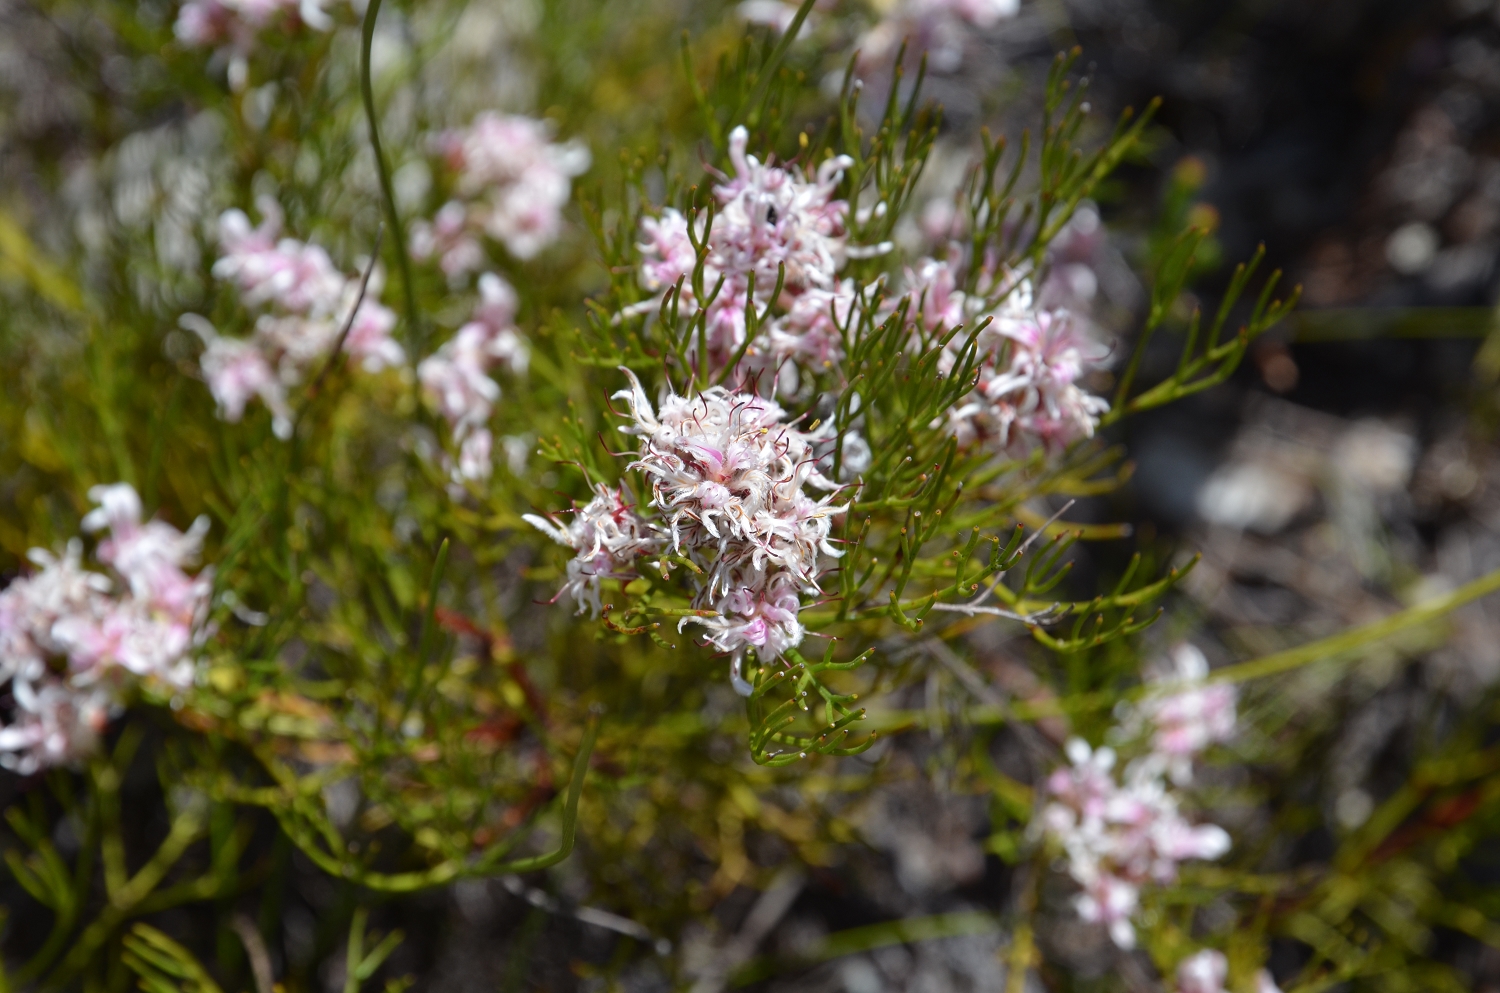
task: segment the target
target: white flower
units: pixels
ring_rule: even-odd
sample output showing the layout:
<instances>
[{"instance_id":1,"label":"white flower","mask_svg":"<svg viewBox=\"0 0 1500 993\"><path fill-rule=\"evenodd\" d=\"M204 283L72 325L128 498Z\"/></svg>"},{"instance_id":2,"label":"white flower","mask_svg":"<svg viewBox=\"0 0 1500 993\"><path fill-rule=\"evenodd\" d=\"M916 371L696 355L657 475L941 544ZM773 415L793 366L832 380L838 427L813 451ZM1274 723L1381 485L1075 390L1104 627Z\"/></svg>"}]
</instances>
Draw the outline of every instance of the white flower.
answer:
<instances>
[{"instance_id":1,"label":"white flower","mask_svg":"<svg viewBox=\"0 0 1500 993\"><path fill-rule=\"evenodd\" d=\"M789 572L736 572L732 574L743 583L734 587L734 579L728 580L729 591L718 599L719 617L684 617L678 629L691 622L704 627L706 641L721 651L731 655L731 680L737 692L748 696L752 689L742 672L744 653L753 648L762 659L777 659L787 650L801 643L805 631L798 620L800 605L800 593L795 577Z\"/></svg>"},{"instance_id":2,"label":"white flower","mask_svg":"<svg viewBox=\"0 0 1500 993\"><path fill-rule=\"evenodd\" d=\"M729 153L736 175L713 190L721 206L714 223L714 251L721 261L720 269L737 275L755 272L758 289L768 293L775 285L780 265L786 265L785 285L795 292L813 286L830 287L845 258L848 204L832 197L852 159L846 155L829 158L820 165L813 180L748 155L748 131L739 126L730 134Z\"/></svg>"},{"instance_id":3,"label":"white flower","mask_svg":"<svg viewBox=\"0 0 1500 993\"><path fill-rule=\"evenodd\" d=\"M62 619L77 616L99 616L105 611L112 585L107 577L84 570L81 563L82 544L74 538L60 557L40 549L32 549L28 558L41 569L37 573L16 580L0 593L0 681L33 682L46 674L48 657L67 654L65 648L55 636L54 629Z\"/></svg>"},{"instance_id":4,"label":"white flower","mask_svg":"<svg viewBox=\"0 0 1500 993\"><path fill-rule=\"evenodd\" d=\"M83 518L81 526L86 532L109 530L109 537L101 541L96 554L100 561L111 566L126 580L134 597L163 611L192 618L207 593L206 580L188 581L183 568L196 562L209 527L209 518L200 515L185 534L162 521L141 522L142 509L138 495L128 483L91 487L89 497L100 505Z\"/></svg>"},{"instance_id":5,"label":"white flower","mask_svg":"<svg viewBox=\"0 0 1500 993\"><path fill-rule=\"evenodd\" d=\"M493 460L493 437L491 431L484 426L473 430L463 438L460 447L459 457L455 472L457 479L479 480L488 478L492 472Z\"/></svg>"},{"instance_id":6,"label":"white flower","mask_svg":"<svg viewBox=\"0 0 1500 993\"><path fill-rule=\"evenodd\" d=\"M286 16L294 24L299 23L320 31L331 30L333 21L324 8L328 0L188 0L181 8L173 30L177 38L186 45L200 47L229 43L243 54L248 52L253 43L254 34L269 26L278 16Z\"/></svg>"},{"instance_id":7,"label":"white flower","mask_svg":"<svg viewBox=\"0 0 1500 993\"><path fill-rule=\"evenodd\" d=\"M716 386L691 399L667 393L655 411L635 375L626 369L632 387L614 395L626 403L634 424L623 430L643 440L637 459L627 468L640 470L650 478L654 505L666 519L673 549L715 547L731 565L749 558L758 569L769 563L791 570L803 583L814 583L818 553L836 557L841 554L827 543L832 517L843 511L831 505L832 495L815 502L802 493L805 483L827 491L838 488L818 471L812 445L828 435L804 432L784 423L785 413L774 401Z\"/></svg>"},{"instance_id":8,"label":"white flower","mask_svg":"<svg viewBox=\"0 0 1500 993\"><path fill-rule=\"evenodd\" d=\"M1228 974L1228 959L1220 952L1209 948L1198 952L1181 962L1177 971L1177 993L1225 993L1224 985Z\"/></svg>"},{"instance_id":9,"label":"white flower","mask_svg":"<svg viewBox=\"0 0 1500 993\"><path fill-rule=\"evenodd\" d=\"M430 222L424 219L414 222L409 240L412 255L420 260L438 256L440 267L451 280L456 281L466 274L481 269L485 263L483 247L473 232L480 224L470 225L468 208L462 202L450 201L443 205Z\"/></svg>"},{"instance_id":10,"label":"white flower","mask_svg":"<svg viewBox=\"0 0 1500 993\"><path fill-rule=\"evenodd\" d=\"M235 282L247 307L273 304L294 314L327 313L333 309L347 282L322 248L292 239L278 237L282 223L282 213L278 204L267 196L256 201L263 218L261 225L252 228L248 216L237 208L226 211L219 220L221 255L211 270L216 279Z\"/></svg>"},{"instance_id":11,"label":"white flower","mask_svg":"<svg viewBox=\"0 0 1500 993\"><path fill-rule=\"evenodd\" d=\"M906 289L905 298L908 302L907 319L929 334L941 335L961 325L973 326L966 308L969 298L957 288L957 275L952 265L946 261L925 258L919 261L915 270L908 266L905 272Z\"/></svg>"},{"instance_id":12,"label":"white flower","mask_svg":"<svg viewBox=\"0 0 1500 993\"><path fill-rule=\"evenodd\" d=\"M576 509L571 520L565 523L554 515L550 519L532 514L523 515L523 519L559 543L578 552L567 566L568 581L558 595L566 594L577 604L579 614L587 608L597 617L601 609L600 583L605 578L626 579L635 577L634 564L638 557L661 550L659 539L652 534L633 506L626 502L622 489L596 484L594 498L584 507Z\"/></svg>"},{"instance_id":13,"label":"white flower","mask_svg":"<svg viewBox=\"0 0 1500 993\"><path fill-rule=\"evenodd\" d=\"M1090 923L1104 924L1117 947L1129 950L1135 946L1136 936L1131 919L1139 907L1140 890L1138 885L1118 877L1106 874L1100 874L1085 885L1085 891L1076 899L1076 906L1080 919Z\"/></svg>"}]
</instances>

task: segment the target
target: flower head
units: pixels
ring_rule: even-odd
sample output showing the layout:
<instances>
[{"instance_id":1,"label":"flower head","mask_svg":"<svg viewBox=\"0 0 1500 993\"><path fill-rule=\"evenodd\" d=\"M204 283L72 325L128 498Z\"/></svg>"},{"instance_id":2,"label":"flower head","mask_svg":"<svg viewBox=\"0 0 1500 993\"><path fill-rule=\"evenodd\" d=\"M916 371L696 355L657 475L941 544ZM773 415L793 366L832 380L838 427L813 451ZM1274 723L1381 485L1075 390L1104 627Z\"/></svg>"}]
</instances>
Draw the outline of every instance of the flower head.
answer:
<instances>
[{"instance_id":1,"label":"flower head","mask_svg":"<svg viewBox=\"0 0 1500 993\"><path fill-rule=\"evenodd\" d=\"M702 627L705 643L731 656L732 683L742 694L750 691L741 669L746 652L770 662L799 645L805 632L798 618L803 595L817 592L821 559L840 555L830 542L831 523L845 508L832 505L835 486L817 467L831 437L829 430L804 431L789 422L780 405L759 395L714 387L688 398L666 390L654 405L633 373L624 369L631 385L614 396L625 402L630 423L622 429L641 443L628 469L642 473L651 488L650 521L626 504L620 491L597 486L595 500L577 511L571 524L530 515L525 519L560 543L577 550L562 592L598 611L600 578L626 578L640 555L668 553L691 564L696 586L693 614L680 622ZM807 485L826 492L819 498L807 493Z\"/></svg>"},{"instance_id":2,"label":"flower head","mask_svg":"<svg viewBox=\"0 0 1500 993\"><path fill-rule=\"evenodd\" d=\"M908 318L919 341L961 323L981 329L976 342L982 350L974 389L946 414L947 428L964 446L979 443L1016 459L1040 448L1053 453L1094 434L1101 415L1109 411L1109 403L1080 386L1081 377L1108 355L1067 311L1038 309L1029 279L1009 277L1002 281L1000 305L986 310L981 297L969 298L957 290L948 264L928 260L907 274ZM950 371L957 365L956 339L951 338L942 358L943 367Z\"/></svg>"},{"instance_id":3,"label":"flower head","mask_svg":"<svg viewBox=\"0 0 1500 993\"><path fill-rule=\"evenodd\" d=\"M304 25L317 31L329 31L334 22L325 8L330 0L186 0L180 8L173 32L182 45L198 48L214 47L230 55L229 76L234 89L243 88L248 76L248 59L258 35L279 23L287 30L294 30Z\"/></svg>"},{"instance_id":4,"label":"flower head","mask_svg":"<svg viewBox=\"0 0 1500 993\"><path fill-rule=\"evenodd\" d=\"M791 570L806 582L814 581L816 554L839 554L826 544L832 517L841 510L830 506L832 496L813 502L802 490L808 484L826 491L838 488L818 471L812 445L828 433L805 432L785 423L785 412L772 400L715 386L691 399L668 392L655 410L635 376L627 371L632 387L615 395L626 402L633 423L623 431L641 438L641 449L629 468L642 471L650 480L654 507L664 516L674 549L714 546L733 564L748 557L759 569L769 562Z\"/></svg>"}]
</instances>

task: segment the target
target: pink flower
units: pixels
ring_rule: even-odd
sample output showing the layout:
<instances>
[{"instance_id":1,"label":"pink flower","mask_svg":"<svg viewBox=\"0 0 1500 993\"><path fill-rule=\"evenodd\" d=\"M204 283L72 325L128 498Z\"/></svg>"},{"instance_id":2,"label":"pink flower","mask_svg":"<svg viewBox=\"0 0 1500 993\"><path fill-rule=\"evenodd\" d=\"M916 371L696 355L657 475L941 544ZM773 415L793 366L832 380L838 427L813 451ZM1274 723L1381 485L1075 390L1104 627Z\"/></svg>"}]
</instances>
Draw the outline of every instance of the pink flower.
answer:
<instances>
[{"instance_id":1,"label":"pink flower","mask_svg":"<svg viewBox=\"0 0 1500 993\"><path fill-rule=\"evenodd\" d=\"M798 620L800 597L794 575L786 572L761 573L752 571L738 574L748 584L733 588L719 600L720 616L710 618L690 617L679 623L679 630L689 622L705 628L705 640L720 651L731 655L731 683L741 695L749 695L753 688L743 677L743 658L747 649L754 648L761 659L772 660L778 658L788 649L799 645L804 635L804 629Z\"/></svg>"},{"instance_id":2,"label":"pink flower","mask_svg":"<svg viewBox=\"0 0 1500 993\"><path fill-rule=\"evenodd\" d=\"M1078 441L1093 436L1100 416L1109 410L1108 402L1087 392L1077 383L1084 373L1108 356L1107 350L1088 339L1067 312L1036 309L1029 280L1012 281L1000 306L992 311L967 313L973 327L988 319L977 341L983 351L975 390L947 414L947 429L964 445L981 443L1013 458L1022 458L1039 447L1053 454ZM945 320L970 309L967 301L958 301L934 272L928 292L946 312ZM951 341L944 362L950 370L958 360Z\"/></svg>"},{"instance_id":3,"label":"pink flower","mask_svg":"<svg viewBox=\"0 0 1500 993\"><path fill-rule=\"evenodd\" d=\"M174 34L183 44L193 47L204 47L220 43L229 38L234 20L234 14L219 0L190 0L181 7L174 28Z\"/></svg>"},{"instance_id":4,"label":"pink flower","mask_svg":"<svg viewBox=\"0 0 1500 993\"><path fill-rule=\"evenodd\" d=\"M1077 899L1076 906L1080 919L1090 923L1104 924L1118 948L1132 949L1137 939L1131 919L1138 909L1140 891L1137 885L1113 876L1099 875Z\"/></svg>"},{"instance_id":5,"label":"pink flower","mask_svg":"<svg viewBox=\"0 0 1500 993\"><path fill-rule=\"evenodd\" d=\"M626 402L634 424L624 431L642 438L642 450L629 468L641 470L651 481L654 505L667 519L674 549L714 544L761 562L772 561L808 578L816 574L815 560L819 552L836 558L839 553L826 543L832 518L839 512L828 501L811 502L801 493L804 483L829 491L837 487L818 472L811 445L821 438L784 424L785 412L771 400L714 387L691 399L667 393L655 411L633 373L626 370L632 387L615 395Z\"/></svg>"},{"instance_id":6,"label":"pink flower","mask_svg":"<svg viewBox=\"0 0 1500 993\"><path fill-rule=\"evenodd\" d=\"M666 208L660 218L645 217L642 221L643 241L638 247L646 257L641 266L641 283L649 292L661 292L673 286L679 279L683 280L684 299L691 300L692 288L688 280L696 264L696 252L689 237L687 219L675 208ZM705 283L709 284L708 270L705 270Z\"/></svg>"},{"instance_id":7,"label":"pink flower","mask_svg":"<svg viewBox=\"0 0 1500 993\"><path fill-rule=\"evenodd\" d=\"M764 293L775 286L780 265L786 265L785 285L796 292L811 286L830 287L845 256L847 202L833 199L834 190L853 160L843 155L822 162L813 180L766 163L747 153L748 131L738 126L730 135L729 153L736 175L713 190L721 206L712 233L714 254L721 260L720 270L755 275L758 289Z\"/></svg>"},{"instance_id":8,"label":"pink flower","mask_svg":"<svg viewBox=\"0 0 1500 993\"><path fill-rule=\"evenodd\" d=\"M351 324L344 348L353 356L361 360L361 366L364 371L374 373L384 369L401 367L405 361L405 351L392 336L397 320L396 315L387 307L367 298L360 305Z\"/></svg>"},{"instance_id":9,"label":"pink flower","mask_svg":"<svg viewBox=\"0 0 1500 993\"><path fill-rule=\"evenodd\" d=\"M193 47L205 47L231 41L242 54L249 52L254 34L268 27L277 16L286 15L290 27L305 25L319 31L329 31L334 23L324 8L326 0L189 0L181 7L174 29L175 36L184 44Z\"/></svg>"},{"instance_id":10,"label":"pink flower","mask_svg":"<svg viewBox=\"0 0 1500 993\"><path fill-rule=\"evenodd\" d=\"M264 197L258 202L264 221L255 228L241 210L227 210L220 218L221 255L212 269L215 277L235 283L246 306L269 308L256 318L254 338L247 340L221 337L202 316L188 314L179 319L182 326L196 332L206 345L199 364L224 420L237 423L251 397L259 396L271 411L276 436L289 439L293 425L286 389L298 384L306 373L327 360L357 303L343 347L370 373L402 365L406 354L392 336L397 316L378 302L383 282L377 269L360 297L361 280L339 272L323 248L281 236L282 213L275 201Z\"/></svg>"},{"instance_id":11,"label":"pink flower","mask_svg":"<svg viewBox=\"0 0 1500 993\"><path fill-rule=\"evenodd\" d=\"M220 218L220 241L222 253L211 270L216 278L236 283L248 307L274 304L294 314L324 314L334 310L347 281L323 249L289 238L277 239L283 219L279 206L268 197L257 201L264 220L259 227L252 228L247 215L236 209L227 210Z\"/></svg>"},{"instance_id":12,"label":"pink flower","mask_svg":"<svg viewBox=\"0 0 1500 993\"><path fill-rule=\"evenodd\" d=\"M625 504L618 492L602 488L571 527L531 515L525 519L558 541L578 550L563 592L599 610L598 578L625 577L626 563L643 554L669 551L690 561L698 580L692 606L703 613L683 618L678 630L691 623L704 627L706 642L731 656L731 680L737 692L751 692L742 672L744 656L752 649L762 661L773 661L800 643L805 633L798 619L802 594L816 592L820 561L841 555L830 543L831 520L846 509L831 505L832 494L815 500L803 490L806 485L829 491L837 487L819 472L816 446L832 440L828 429L806 433L787 423L784 410L762 396L715 387L688 398L666 390L654 407L634 374L624 369L631 387L614 395L625 402L631 423L622 430L641 441L635 460L626 468L641 472L651 484L650 506L661 522L649 524Z\"/></svg>"},{"instance_id":13,"label":"pink flower","mask_svg":"<svg viewBox=\"0 0 1500 993\"><path fill-rule=\"evenodd\" d=\"M476 480L488 478L492 470L493 435L487 427L478 427L467 433L461 441L458 461L455 474L459 480Z\"/></svg>"},{"instance_id":14,"label":"pink flower","mask_svg":"<svg viewBox=\"0 0 1500 993\"><path fill-rule=\"evenodd\" d=\"M905 271L907 290L905 295L909 303L908 318L928 332L941 334L961 325L969 326L966 295L957 288L956 272L949 262L930 259L922 259L915 270L909 267Z\"/></svg>"},{"instance_id":15,"label":"pink flower","mask_svg":"<svg viewBox=\"0 0 1500 993\"><path fill-rule=\"evenodd\" d=\"M490 359L487 348L488 338L483 328L476 325L465 325L453 338L418 366L418 376L428 400L445 418L454 429L481 424L487 421L500 394L499 386L486 372Z\"/></svg>"}]
</instances>

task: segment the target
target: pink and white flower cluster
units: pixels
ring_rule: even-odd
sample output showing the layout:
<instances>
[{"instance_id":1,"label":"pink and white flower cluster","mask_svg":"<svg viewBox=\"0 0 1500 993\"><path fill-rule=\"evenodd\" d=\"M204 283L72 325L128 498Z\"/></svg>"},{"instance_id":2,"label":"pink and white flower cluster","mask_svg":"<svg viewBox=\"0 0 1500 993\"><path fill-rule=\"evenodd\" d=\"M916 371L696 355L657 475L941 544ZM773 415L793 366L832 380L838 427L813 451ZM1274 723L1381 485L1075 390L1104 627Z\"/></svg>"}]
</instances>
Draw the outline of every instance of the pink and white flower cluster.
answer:
<instances>
[{"instance_id":1,"label":"pink and white flower cluster","mask_svg":"<svg viewBox=\"0 0 1500 993\"><path fill-rule=\"evenodd\" d=\"M1118 946L1133 948L1135 937L1132 919L1139 905L1140 888L1147 883L1169 883L1176 878L1178 862L1188 859L1216 859L1230 849L1229 835L1214 824L1193 826L1182 817L1173 787L1190 784L1193 760L1212 744L1229 740L1236 731L1236 693L1229 684L1206 684L1207 663L1199 649L1185 643L1172 650L1175 678L1170 685L1161 679L1139 706L1123 714L1122 729L1127 737L1145 737L1150 750L1127 766L1120 781L1114 776L1115 752L1107 747L1094 750L1077 738L1066 745L1071 766L1055 770L1047 784L1051 799L1042 813L1043 829L1063 847L1070 874L1083 890L1076 904L1082 919L1106 925Z\"/></svg>"},{"instance_id":2,"label":"pink and white flower cluster","mask_svg":"<svg viewBox=\"0 0 1500 993\"><path fill-rule=\"evenodd\" d=\"M620 575L623 561L615 554L600 560L599 520L615 520L630 539L614 543L635 555L664 551L687 557L701 571L693 607L711 613L682 620L703 626L707 642L732 657L732 680L738 692L750 692L742 671L745 653L753 649L761 660L773 660L800 643L805 633L798 619L802 597L819 593L820 558L840 556L829 540L832 520L846 509L832 505L834 484L818 472L814 446L828 437L828 430L805 432L791 425L779 404L752 394L715 387L689 398L667 391L654 408L635 376L627 370L632 386L615 395L626 403L633 424L623 430L641 440L630 469L641 472L650 484L656 520L647 524L615 494L608 503L603 489L567 534L537 517L528 521L579 552L577 576ZM579 595L572 566L568 591L582 607L586 598L597 609L597 583L587 598ZM820 499L806 493L806 485L826 492Z\"/></svg>"},{"instance_id":3,"label":"pink and white flower cluster","mask_svg":"<svg viewBox=\"0 0 1500 993\"><path fill-rule=\"evenodd\" d=\"M479 278L480 300L470 318L447 343L418 365L417 374L428 402L447 420L459 450L458 462L449 469L455 483L489 478L492 468L493 437L488 424L501 390L488 373L496 364L507 364L517 375L525 371L529 353L514 325L518 299L513 288L498 275L486 273Z\"/></svg>"},{"instance_id":4,"label":"pink and white flower cluster","mask_svg":"<svg viewBox=\"0 0 1500 993\"><path fill-rule=\"evenodd\" d=\"M1042 829L1063 848L1069 873L1082 889L1075 903L1082 920L1105 925L1116 944L1128 950L1136 943L1132 919L1138 910L1141 887L1150 883L1165 884L1176 880L1178 863L1190 859L1217 859L1230 848L1230 836L1216 825L1192 825L1180 814L1178 797L1164 782L1161 765L1148 761L1131 762L1120 780L1115 775L1116 754L1110 747L1095 749L1076 737L1067 743L1066 752L1071 765L1054 771L1046 784L1050 799L1042 813Z\"/></svg>"},{"instance_id":5,"label":"pink and white flower cluster","mask_svg":"<svg viewBox=\"0 0 1500 993\"><path fill-rule=\"evenodd\" d=\"M562 212L571 195L571 181L590 166L590 152L581 142L555 143L550 123L523 116L484 112L468 128L445 131L433 138L434 148L456 176L455 198L443 205L433 219L414 224L409 242L416 258L437 258L441 269L455 281L485 265L481 234L503 244L515 258L530 259L556 240L562 228Z\"/></svg>"},{"instance_id":6,"label":"pink and white flower cluster","mask_svg":"<svg viewBox=\"0 0 1500 993\"><path fill-rule=\"evenodd\" d=\"M1231 683L1206 683L1209 670L1207 660L1200 649L1186 641L1173 647L1170 653L1170 668L1149 678L1153 689L1134 708L1127 711L1123 724L1127 733L1149 728L1152 753L1177 785L1186 785L1191 781L1193 760L1212 745L1229 741L1235 735L1237 724L1237 691Z\"/></svg>"},{"instance_id":7,"label":"pink and white flower cluster","mask_svg":"<svg viewBox=\"0 0 1500 993\"><path fill-rule=\"evenodd\" d=\"M908 312L919 347L927 347L933 340L959 324L971 329L988 320L976 341L981 357L975 389L947 413L947 429L962 445L981 444L1015 459L1041 448L1053 454L1082 439L1092 437L1109 403L1084 389L1081 378L1108 356L1110 350L1091 339L1085 324L1065 309L1047 309L1037 306L1029 278L1011 278L1002 286L999 305L989 306L978 293L971 297L957 288L956 274L950 262L925 259L906 273ZM943 355L945 372L955 368L965 331L951 337Z\"/></svg>"},{"instance_id":8,"label":"pink and white flower cluster","mask_svg":"<svg viewBox=\"0 0 1500 993\"><path fill-rule=\"evenodd\" d=\"M237 209L224 212L219 221L221 254L212 270L215 277L235 284L245 305L263 309L249 339L223 337L199 315L185 315L182 323L205 341L200 366L224 420L238 422L251 398L259 397L273 414L273 428L278 437L289 438L293 425L286 391L300 383L307 371L328 358L359 295L360 279L339 272L323 247L280 236L283 215L275 201L264 197L258 203L264 220L253 228L248 217ZM406 358L400 345L390 336L397 320L393 312L379 303L381 283L378 272L373 275L355 314L343 347L368 373L403 364Z\"/></svg>"},{"instance_id":9,"label":"pink and white flower cluster","mask_svg":"<svg viewBox=\"0 0 1500 993\"><path fill-rule=\"evenodd\" d=\"M90 497L99 506L83 519L84 530L108 534L97 546L97 559L111 570L109 575L86 570L82 564L82 543L75 538L60 557L36 548L29 555L40 571L12 582L0 595L0 683L9 683L15 710L10 724L0 728L0 765L26 775L47 767L76 763L90 753L132 682L143 681L176 690L192 685L194 674L193 652L207 635L206 620L212 584L210 569L191 576L184 569L197 559L209 521L200 517L186 534L159 520L143 522L141 502L133 487L123 483L91 488Z\"/></svg>"},{"instance_id":10,"label":"pink and white flower cluster","mask_svg":"<svg viewBox=\"0 0 1500 993\"><path fill-rule=\"evenodd\" d=\"M279 25L291 30L304 25L317 31L328 31L335 25L326 8L330 0L187 0L180 9L173 30L181 44L196 48L211 47L230 53L230 77L237 90L244 84L247 70L246 61L259 34L268 28Z\"/></svg>"},{"instance_id":11,"label":"pink and white flower cluster","mask_svg":"<svg viewBox=\"0 0 1500 993\"><path fill-rule=\"evenodd\" d=\"M641 283L655 298L632 309L639 314L656 311L664 294L680 283L678 314L691 318L706 308L705 345L709 367L722 370L747 342L747 306L753 301L757 313L767 313L767 322L745 353L753 370L779 369L787 359L822 368L842 358L842 327L846 327L857 298L854 283L837 277L847 259L869 253L847 246L848 204L833 195L852 159L844 155L825 160L811 177L797 168L782 168L747 154L748 132L740 126L730 134L729 153L736 174L713 189L719 205L709 229L706 216L699 217L690 237L688 219L673 207L643 222ZM706 300L699 300L692 281L698 254L692 242L705 242L702 287ZM772 300L783 265L785 274L781 296ZM696 361L698 346L695 338L690 347Z\"/></svg>"}]
</instances>

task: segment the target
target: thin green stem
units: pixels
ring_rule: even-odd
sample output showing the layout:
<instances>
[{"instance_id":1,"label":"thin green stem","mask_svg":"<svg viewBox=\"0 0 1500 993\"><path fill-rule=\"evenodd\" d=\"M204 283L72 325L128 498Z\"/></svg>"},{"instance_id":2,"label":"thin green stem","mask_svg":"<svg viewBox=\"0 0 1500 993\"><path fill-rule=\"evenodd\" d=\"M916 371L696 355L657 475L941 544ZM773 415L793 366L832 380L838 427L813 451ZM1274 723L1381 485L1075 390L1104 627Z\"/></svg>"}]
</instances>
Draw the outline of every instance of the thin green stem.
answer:
<instances>
[{"instance_id":1,"label":"thin green stem","mask_svg":"<svg viewBox=\"0 0 1500 993\"><path fill-rule=\"evenodd\" d=\"M371 54L374 30L382 0L369 0L362 27L362 41L360 75L361 90L371 145L380 182L385 210L392 233L397 264L401 275L406 306L409 344L418 356L422 353L424 342L420 323L413 277L407 253L407 241L396 204L390 170L382 147L374 98L371 71Z\"/></svg>"}]
</instances>

